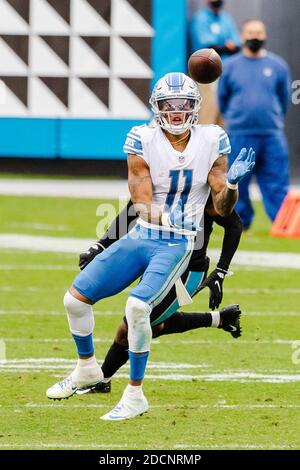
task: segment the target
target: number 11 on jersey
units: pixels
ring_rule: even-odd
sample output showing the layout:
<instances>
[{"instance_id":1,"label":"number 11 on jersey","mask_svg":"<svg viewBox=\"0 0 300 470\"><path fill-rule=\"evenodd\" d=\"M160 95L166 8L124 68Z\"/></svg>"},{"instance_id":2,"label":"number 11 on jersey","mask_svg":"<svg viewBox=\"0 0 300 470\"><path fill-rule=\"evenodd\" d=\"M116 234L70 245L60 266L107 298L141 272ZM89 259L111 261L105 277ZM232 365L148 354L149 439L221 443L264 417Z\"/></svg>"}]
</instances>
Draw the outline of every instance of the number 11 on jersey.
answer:
<instances>
[{"instance_id":1,"label":"number 11 on jersey","mask_svg":"<svg viewBox=\"0 0 300 470\"><path fill-rule=\"evenodd\" d=\"M179 180L180 178L181 173L185 179L185 184L183 189L180 195L180 199L182 202L182 206L183 210L187 202L190 191L192 186L193 174L193 170L170 170L169 178L171 179L169 192L166 199L166 210L170 210L170 209L174 202L175 197L178 191Z\"/></svg>"}]
</instances>

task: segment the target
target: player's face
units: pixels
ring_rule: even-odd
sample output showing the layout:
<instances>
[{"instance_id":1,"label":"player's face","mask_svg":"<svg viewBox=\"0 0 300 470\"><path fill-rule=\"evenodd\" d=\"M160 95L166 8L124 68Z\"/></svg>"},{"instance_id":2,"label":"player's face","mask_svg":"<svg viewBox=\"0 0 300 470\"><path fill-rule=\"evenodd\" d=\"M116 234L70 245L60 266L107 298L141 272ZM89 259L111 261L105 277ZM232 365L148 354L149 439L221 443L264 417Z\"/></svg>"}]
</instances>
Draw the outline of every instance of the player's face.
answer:
<instances>
[{"instance_id":1,"label":"player's face","mask_svg":"<svg viewBox=\"0 0 300 470\"><path fill-rule=\"evenodd\" d=\"M163 112L163 116L170 124L175 125L181 125L185 123L193 111L195 107L195 100L182 98L173 98L175 99L162 100L158 102L158 106L159 110Z\"/></svg>"},{"instance_id":2,"label":"player's face","mask_svg":"<svg viewBox=\"0 0 300 470\"><path fill-rule=\"evenodd\" d=\"M267 35L265 25L260 21L252 21L245 24L243 29L242 36L242 42L244 43L248 40L254 39L258 39L262 41L264 41L267 39Z\"/></svg>"}]
</instances>

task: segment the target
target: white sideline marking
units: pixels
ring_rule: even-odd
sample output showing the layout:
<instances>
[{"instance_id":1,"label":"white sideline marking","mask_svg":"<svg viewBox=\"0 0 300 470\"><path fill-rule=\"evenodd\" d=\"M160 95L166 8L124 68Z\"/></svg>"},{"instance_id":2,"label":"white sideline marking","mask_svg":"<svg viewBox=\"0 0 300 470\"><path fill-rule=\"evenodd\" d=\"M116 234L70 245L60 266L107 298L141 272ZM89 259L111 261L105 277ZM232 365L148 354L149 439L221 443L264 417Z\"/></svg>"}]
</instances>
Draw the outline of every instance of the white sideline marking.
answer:
<instances>
[{"instance_id":1,"label":"white sideline marking","mask_svg":"<svg viewBox=\"0 0 300 470\"><path fill-rule=\"evenodd\" d=\"M162 374L146 374L145 379L148 380L165 380L185 382L220 382L243 383L274 383L279 384L296 383L300 382L300 375L292 374L250 374L246 373L230 374L204 374L200 375L192 374L194 375L184 374L166 374L165 372ZM45 369L48 372L54 372L57 370L53 368L42 368L44 369L37 368L33 370L28 368L20 369L21 368L7 369L0 366L0 373L38 373ZM116 374L115 378L123 378L128 380L128 373L126 374ZM62 381L65 377L65 375L60 374L54 376Z\"/></svg>"},{"instance_id":2,"label":"white sideline marking","mask_svg":"<svg viewBox=\"0 0 300 470\"><path fill-rule=\"evenodd\" d=\"M220 449L251 449L256 450L254 449L265 450L271 450L290 449L296 447L292 445L290 446L285 445L267 444L264 445L260 444L237 444L233 443L233 444L208 445L186 444L178 444L174 445L173 449L189 449L191 448L207 450L213 449L217 450Z\"/></svg>"},{"instance_id":3,"label":"white sideline marking","mask_svg":"<svg viewBox=\"0 0 300 470\"><path fill-rule=\"evenodd\" d=\"M13 222L8 225L12 227L31 228L36 230L47 231L53 231L57 232L58 231L62 232L67 231L70 227L66 225L46 224L34 222L30 223Z\"/></svg>"},{"instance_id":4,"label":"white sideline marking","mask_svg":"<svg viewBox=\"0 0 300 470\"><path fill-rule=\"evenodd\" d=\"M117 195L125 200L129 198L128 184L127 180L107 180L103 179L93 180L72 180L26 179L4 179L0 178L0 195L27 196L52 197L80 198L81 199L110 199L115 200Z\"/></svg>"},{"instance_id":5,"label":"white sideline marking","mask_svg":"<svg viewBox=\"0 0 300 470\"><path fill-rule=\"evenodd\" d=\"M119 179L121 180L92 179L26 179L0 178L0 195L28 196L61 197L87 199L116 199L116 194L127 198L129 197L127 180ZM253 201L261 200L261 194L257 184L253 183L250 186L250 196ZM291 185L290 190L300 191L299 185Z\"/></svg>"},{"instance_id":6,"label":"white sideline marking","mask_svg":"<svg viewBox=\"0 0 300 470\"><path fill-rule=\"evenodd\" d=\"M243 312L243 315L251 317L254 317L259 316L257 317L264 316L279 317L284 316L282 317L289 316L300 316L300 312L290 311L285 311L283 312Z\"/></svg>"},{"instance_id":7,"label":"white sideline marking","mask_svg":"<svg viewBox=\"0 0 300 470\"><path fill-rule=\"evenodd\" d=\"M46 288L34 287L25 287L27 288L22 287L2 286L4 287L0 287L0 291L3 292L18 292L20 291L24 296L24 293L29 292L63 292L63 294L65 290L64 287L55 287L57 288L50 287Z\"/></svg>"},{"instance_id":8,"label":"white sideline marking","mask_svg":"<svg viewBox=\"0 0 300 470\"><path fill-rule=\"evenodd\" d=\"M61 448L96 449L104 449L108 450L114 448L127 448L129 444L110 444L112 443L104 444L82 444L43 443L24 443L20 444L6 443L0 444L0 448L38 448ZM219 449L247 449L270 450L291 449L296 446L277 445L269 444L261 445L263 444L243 444L205 445L195 445L187 443L185 444L177 444L173 446L173 449L189 449L191 448L207 450L212 449L216 450ZM163 449L158 446L155 446L155 449ZM135 449L131 444L130 449Z\"/></svg>"},{"instance_id":9,"label":"white sideline marking","mask_svg":"<svg viewBox=\"0 0 300 470\"><path fill-rule=\"evenodd\" d=\"M0 270L3 271L10 271L8 270L16 271L14 270L21 271L27 270L38 271L73 271L73 272L77 270L77 268L75 264L70 266L64 265L22 265L14 264L12 265L0 265Z\"/></svg>"},{"instance_id":10,"label":"white sideline marking","mask_svg":"<svg viewBox=\"0 0 300 470\"><path fill-rule=\"evenodd\" d=\"M277 289L261 288L263 289L243 288L227 288L226 286L226 293L235 294L255 295L260 294L272 294L272 295L276 294L284 296L286 295L295 294L300 294L300 288L293 288Z\"/></svg>"},{"instance_id":11,"label":"white sideline marking","mask_svg":"<svg viewBox=\"0 0 300 470\"><path fill-rule=\"evenodd\" d=\"M0 360L0 366L4 365L8 367L12 366L14 367L17 365L25 366L29 368L42 367L49 367L44 364L51 364L51 367L56 368L64 368L77 365L75 360L71 359L53 358L28 358L24 359L16 359ZM153 369L157 369L161 370L166 369L174 370L179 369L192 369L207 368L211 366L205 364L192 364L168 362L159 362L157 363L149 361L146 368ZM130 366L124 366L128 368Z\"/></svg>"},{"instance_id":12,"label":"white sideline marking","mask_svg":"<svg viewBox=\"0 0 300 470\"><path fill-rule=\"evenodd\" d=\"M45 311L17 310L9 310L3 309L5 310L0 310L0 315L29 315L48 316L46 315L53 316L65 316L65 312L63 310L59 311ZM124 312L102 311L100 312L94 311L94 315L105 316L120 316L120 317L124 316Z\"/></svg>"},{"instance_id":13,"label":"white sideline marking","mask_svg":"<svg viewBox=\"0 0 300 470\"><path fill-rule=\"evenodd\" d=\"M151 405L150 409L174 409L178 410L183 409L193 409L197 408L202 409L224 409L233 410L242 409L240 410L249 409L299 409L300 405L294 404L238 404L232 405L219 403L211 404L198 404L198 403L191 406L186 406L182 407L178 404L158 405ZM66 409L72 408L76 409L87 408L94 409L107 407L107 404L75 404L67 403L63 404L51 403L47 404L43 403L27 403L29 404L21 405L21 407L30 408L47 408L54 409L58 407ZM17 405L5 405L1 408L13 408Z\"/></svg>"},{"instance_id":14,"label":"white sideline marking","mask_svg":"<svg viewBox=\"0 0 300 470\"><path fill-rule=\"evenodd\" d=\"M291 409L300 409L300 405L296 404L256 404L251 403L239 404L225 404L221 403L209 404L198 404L198 403L191 406L186 406L182 407L177 404L159 405L151 405L149 409L161 409L168 410L173 409L177 411L182 409L195 410L193 409L206 410L212 410L216 409L223 410L239 410L243 411L248 410L273 410L284 409L282 410ZM99 404L92 404L88 403L84 404L76 404L67 402L69 403L29 403L22 405L18 405L18 409L14 411L21 411L20 408L25 409L46 409L53 411L64 409L64 410L77 409L98 409L100 410L105 409L109 406L105 403ZM15 408L15 405L2 405L1 408L9 409L10 408ZM181 444L177 445L181 447Z\"/></svg>"},{"instance_id":15,"label":"white sideline marking","mask_svg":"<svg viewBox=\"0 0 300 470\"><path fill-rule=\"evenodd\" d=\"M248 251L238 250L234 256L232 263L234 265L242 265L247 267L252 266L275 268L295 269L300 270L300 254L294 253L281 253L258 251ZM220 250L212 250L208 249L208 255L216 262L219 258L220 254Z\"/></svg>"},{"instance_id":16,"label":"white sideline marking","mask_svg":"<svg viewBox=\"0 0 300 470\"><path fill-rule=\"evenodd\" d=\"M79 253L85 250L94 243L94 240L81 238L53 237L14 234L0 234L0 248L13 248L21 250L32 250L33 246L35 251L50 252ZM235 254L233 262L234 265L266 267L273 268L300 269L300 254L294 253L283 253L251 251L244 251L240 250ZM214 261L219 259L220 250L208 250L208 254Z\"/></svg>"},{"instance_id":17,"label":"white sideline marking","mask_svg":"<svg viewBox=\"0 0 300 470\"><path fill-rule=\"evenodd\" d=\"M197 380L204 381L227 381L245 383L250 382L273 383L285 383L300 382L300 374L294 373L280 373L267 369L267 371L272 373L254 372L250 370L223 370L212 373L204 372L196 374L167 374L166 371L179 370L188 370L208 368L209 366L205 364L194 365L196 364L174 363L158 363L150 362L147 369L159 372L156 374L146 374L146 379L163 380L186 381L193 381ZM26 358L24 359L10 359L0 361L0 372L14 373L19 372L59 371L61 372L66 371L75 366L75 361L70 359L52 358ZM128 374L120 373L115 377L124 378L128 378Z\"/></svg>"},{"instance_id":18,"label":"white sideline marking","mask_svg":"<svg viewBox=\"0 0 300 470\"><path fill-rule=\"evenodd\" d=\"M272 340L262 339L247 340L241 339L238 343L235 339L229 340L211 340L207 339L203 340L199 339L200 340L176 340L176 343L187 344L212 344L216 345L223 344L238 344L239 346L245 344L268 344L285 345L289 345L294 344L294 342L299 340L277 339ZM2 338L7 343L70 343L74 344L73 338L15 338L9 337L11 338ZM111 338L106 339L104 338L95 338L92 340L96 343L113 343ZM172 341L164 340L162 342L158 339L152 340L152 344L174 344Z\"/></svg>"},{"instance_id":19,"label":"white sideline marking","mask_svg":"<svg viewBox=\"0 0 300 470\"><path fill-rule=\"evenodd\" d=\"M28 235L26 235L11 233L13 234L0 234L0 248L14 248L20 250L32 250L34 246L34 251L47 252L53 252L74 253L79 254L95 243L95 239L76 238L58 237Z\"/></svg>"},{"instance_id":20,"label":"white sideline marking","mask_svg":"<svg viewBox=\"0 0 300 470\"><path fill-rule=\"evenodd\" d=\"M127 448L129 444L110 444L112 443L104 444L87 444L47 443L24 443L20 444L6 443L0 444L0 448L38 448L61 448L96 449L104 449L108 450L114 448ZM219 449L249 449L270 450L291 449L296 447L292 446L267 444L264 445L260 444L244 444L204 445L195 445L187 443L185 444L177 444L172 447L174 449L189 449L191 448L207 450L212 449L216 450ZM161 448L159 446L155 446L155 449L165 449L165 447ZM130 449L135 449L131 444Z\"/></svg>"},{"instance_id":21,"label":"white sideline marking","mask_svg":"<svg viewBox=\"0 0 300 470\"><path fill-rule=\"evenodd\" d=\"M15 444L0 444L0 447L7 448L11 447L32 448L32 447L39 448L69 448L90 449L88 448L99 449L124 448L128 447L128 444L110 444L112 443L106 444L82 444L50 443L44 443L40 442L35 444L33 443Z\"/></svg>"}]
</instances>

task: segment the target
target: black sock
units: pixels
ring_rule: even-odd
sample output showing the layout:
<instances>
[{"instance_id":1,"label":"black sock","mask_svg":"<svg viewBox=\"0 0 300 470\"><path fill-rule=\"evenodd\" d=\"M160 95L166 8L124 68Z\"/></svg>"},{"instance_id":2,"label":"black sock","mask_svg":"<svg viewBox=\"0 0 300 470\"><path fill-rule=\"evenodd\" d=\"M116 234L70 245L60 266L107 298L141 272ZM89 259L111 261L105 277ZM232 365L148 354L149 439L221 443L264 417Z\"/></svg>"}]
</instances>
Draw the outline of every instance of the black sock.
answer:
<instances>
[{"instance_id":1,"label":"black sock","mask_svg":"<svg viewBox=\"0 0 300 470\"><path fill-rule=\"evenodd\" d=\"M158 336L175 333L182 333L194 329L206 327L210 327L212 323L212 317L210 313L190 313L176 312L164 322L164 327Z\"/></svg>"},{"instance_id":2,"label":"black sock","mask_svg":"<svg viewBox=\"0 0 300 470\"><path fill-rule=\"evenodd\" d=\"M113 376L127 361L129 357L128 354L128 346L123 346L115 342L111 346L107 353L104 361L101 367L103 372L104 378L109 378Z\"/></svg>"}]
</instances>

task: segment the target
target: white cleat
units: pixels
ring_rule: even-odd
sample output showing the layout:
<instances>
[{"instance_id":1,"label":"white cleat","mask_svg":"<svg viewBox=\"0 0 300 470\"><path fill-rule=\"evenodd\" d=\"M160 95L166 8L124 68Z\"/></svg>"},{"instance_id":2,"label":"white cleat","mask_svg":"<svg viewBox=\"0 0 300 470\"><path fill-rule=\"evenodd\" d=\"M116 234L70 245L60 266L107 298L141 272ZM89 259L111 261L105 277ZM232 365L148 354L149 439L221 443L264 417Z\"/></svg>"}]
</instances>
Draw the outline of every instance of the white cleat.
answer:
<instances>
[{"instance_id":1,"label":"white cleat","mask_svg":"<svg viewBox=\"0 0 300 470\"><path fill-rule=\"evenodd\" d=\"M56 400L66 399L73 395L77 390L78 388L82 389L90 387L95 385L103 380L103 374L100 367L97 363L94 365L81 367L77 365L74 371L65 379L55 384L46 391L46 396L50 399L58 399Z\"/></svg>"},{"instance_id":2,"label":"white cleat","mask_svg":"<svg viewBox=\"0 0 300 470\"><path fill-rule=\"evenodd\" d=\"M118 404L108 413L102 416L100 419L110 421L119 421L124 420L131 419L144 413L148 411L149 407L148 402L142 391L140 394L131 395L129 396L125 389L122 397Z\"/></svg>"},{"instance_id":3,"label":"white cleat","mask_svg":"<svg viewBox=\"0 0 300 470\"><path fill-rule=\"evenodd\" d=\"M79 387L74 383L74 381L71 373L67 378L62 381L55 384L51 387L47 389L46 394L46 396L50 399L55 399L59 400L62 399L66 399L73 395Z\"/></svg>"}]
</instances>

